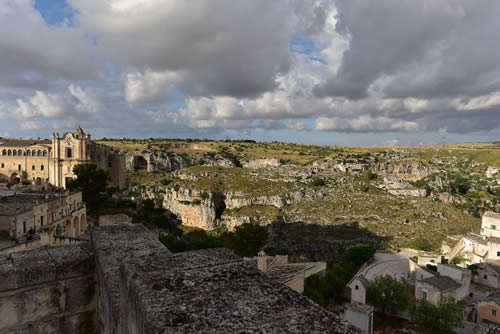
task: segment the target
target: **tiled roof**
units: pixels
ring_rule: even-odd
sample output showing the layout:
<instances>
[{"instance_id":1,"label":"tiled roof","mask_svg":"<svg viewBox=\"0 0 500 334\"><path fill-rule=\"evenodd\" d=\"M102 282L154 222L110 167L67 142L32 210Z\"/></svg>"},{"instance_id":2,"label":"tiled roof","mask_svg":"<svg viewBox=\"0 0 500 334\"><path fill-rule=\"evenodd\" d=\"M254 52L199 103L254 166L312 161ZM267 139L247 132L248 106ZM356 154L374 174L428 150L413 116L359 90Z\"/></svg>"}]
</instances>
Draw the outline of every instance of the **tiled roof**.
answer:
<instances>
[{"instance_id":1,"label":"tiled roof","mask_svg":"<svg viewBox=\"0 0 500 334\"><path fill-rule=\"evenodd\" d=\"M457 282L449 277L445 276L433 276L435 277L430 277L419 281L430 285L434 287L440 291L440 292L444 292L452 290L460 287L461 285Z\"/></svg>"},{"instance_id":2,"label":"tiled roof","mask_svg":"<svg viewBox=\"0 0 500 334\"><path fill-rule=\"evenodd\" d=\"M500 325L486 320L482 320L479 326L479 328L478 333L485 334L500 334Z\"/></svg>"},{"instance_id":3,"label":"tiled roof","mask_svg":"<svg viewBox=\"0 0 500 334\"><path fill-rule=\"evenodd\" d=\"M46 140L36 140L28 139L30 140L18 139L0 139L0 147L26 147L36 145L50 145L52 141Z\"/></svg>"}]
</instances>

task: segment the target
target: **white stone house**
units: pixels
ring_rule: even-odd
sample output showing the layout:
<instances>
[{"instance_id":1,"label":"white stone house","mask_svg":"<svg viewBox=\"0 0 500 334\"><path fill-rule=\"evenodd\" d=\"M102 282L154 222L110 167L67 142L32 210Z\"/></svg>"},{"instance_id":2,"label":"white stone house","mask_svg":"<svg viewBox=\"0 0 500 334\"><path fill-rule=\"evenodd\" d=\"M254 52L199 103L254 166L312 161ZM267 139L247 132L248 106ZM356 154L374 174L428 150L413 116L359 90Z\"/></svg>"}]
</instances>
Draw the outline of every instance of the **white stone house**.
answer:
<instances>
[{"instance_id":1,"label":"white stone house","mask_svg":"<svg viewBox=\"0 0 500 334\"><path fill-rule=\"evenodd\" d=\"M365 275L360 274L360 275L353 276L355 277L346 285L350 288L351 294L351 303L355 303L364 304L366 303L366 291L368 287L369 283L367 279L363 276Z\"/></svg>"},{"instance_id":2,"label":"white stone house","mask_svg":"<svg viewBox=\"0 0 500 334\"><path fill-rule=\"evenodd\" d=\"M471 271L467 269L459 267L455 265L443 264L438 264L436 275L429 275L428 277L421 279L416 278L415 285L415 297L418 299L424 299L435 305L438 305L443 297L453 297L458 300L466 298L470 292L471 276Z\"/></svg>"},{"instance_id":3,"label":"white stone house","mask_svg":"<svg viewBox=\"0 0 500 334\"><path fill-rule=\"evenodd\" d=\"M359 304L355 303L347 306L346 308L344 317L351 325L359 329L364 333L369 334L373 333L373 329L374 307L366 304Z\"/></svg>"},{"instance_id":4,"label":"white stone house","mask_svg":"<svg viewBox=\"0 0 500 334\"><path fill-rule=\"evenodd\" d=\"M451 239L457 240L456 244L452 247L450 247L445 243L442 248L442 253L448 261L452 261L456 257L461 257L466 259L465 265L466 264L480 263L490 261L500 260L500 214L491 212L487 212L482 216L481 234L469 233L463 236L451 237Z\"/></svg>"}]
</instances>

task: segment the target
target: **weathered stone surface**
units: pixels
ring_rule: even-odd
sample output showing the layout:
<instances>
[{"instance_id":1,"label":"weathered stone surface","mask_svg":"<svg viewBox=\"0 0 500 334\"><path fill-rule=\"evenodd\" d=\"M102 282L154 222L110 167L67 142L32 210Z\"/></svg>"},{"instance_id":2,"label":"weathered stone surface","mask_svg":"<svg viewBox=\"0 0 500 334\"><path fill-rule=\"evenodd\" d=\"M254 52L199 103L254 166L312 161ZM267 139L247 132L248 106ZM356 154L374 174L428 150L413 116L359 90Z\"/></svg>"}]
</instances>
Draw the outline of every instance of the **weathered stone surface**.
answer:
<instances>
[{"instance_id":1,"label":"weathered stone surface","mask_svg":"<svg viewBox=\"0 0 500 334\"><path fill-rule=\"evenodd\" d=\"M95 333L97 301L93 254L84 247L76 245L44 248L8 254L0 256L0 333Z\"/></svg>"},{"instance_id":2,"label":"weathered stone surface","mask_svg":"<svg viewBox=\"0 0 500 334\"><path fill-rule=\"evenodd\" d=\"M171 256L167 254L157 253L148 256L127 260L121 268L121 290L124 294L121 298L123 308L128 310L126 325L123 323L122 332L154 333L182 333L193 332L216 333L306 333L345 333L356 332L338 317L315 304L308 299L285 286L270 279L263 273L225 249L218 249L184 253ZM134 305L126 308L127 303Z\"/></svg>"},{"instance_id":3,"label":"weathered stone surface","mask_svg":"<svg viewBox=\"0 0 500 334\"><path fill-rule=\"evenodd\" d=\"M96 258L96 270L100 293L99 306L100 329L102 333L113 333L113 329L119 328L119 288L118 283L119 271L119 267L125 258L144 255L161 249L167 252L169 251L159 242L157 238L142 225L109 225L111 226L95 227L92 231L91 238Z\"/></svg>"},{"instance_id":4,"label":"weathered stone surface","mask_svg":"<svg viewBox=\"0 0 500 334\"><path fill-rule=\"evenodd\" d=\"M137 166L139 158L144 163L145 161L147 170L151 172L160 170L171 171L202 164L208 166L218 166L227 168L236 166L233 162L217 153L211 152L202 152L192 155L181 154L170 152L163 152L149 150L145 151L138 151L126 154L126 166L128 170L134 170Z\"/></svg>"},{"instance_id":5,"label":"weathered stone surface","mask_svg":"<svg viewBox=\"0 0 500 334\"><path fill-rule=\"evenodd\" d=\"M243 163L243 167L252 169L256 169L272 167L277 167L281 166L281 162L278 159L274 158L264 158L260 159L254 159L250 160L247 162Z\"/></svg>"},{"instance_id":6,"label":"weathered stone surface","mask_svg":"<svg viewBox=\"0 0 500 334\"><path fill-rule=\"evenodd\" d=\"M217 213L223 209L233 209L242 207L259 205L264 206L273 206L277 208L282 208L287 205L297 203L305 199L309 200L320 199L323 194L319 192L315 193L307 193L303 191L295 191L278 195L260 196L247 196L240 192L231 192L231 191L212 193L206 192L210 196L206 199L200 199L202 191L195 189L167 187L165 193L163 200L163 207L178 216L184 225L191 226L208 230L214 229L227 221L219 221L220 217Z\"/></svg>"},{"instance_id":7,"label":"weathered stone surface","mask_svg":"<svg viewBox=\"0 0 500 334\"><path fill-rule=\"evenodd\" d=\"M0 256L0 329L1 333L137 333L284 333L358 333L338 317L282 284L276 282L226 249L213 249L191 252L172 254L143 225L112 225L93 228L91 248L86 244L40 249Z\"/></svg>"}]
</instances>

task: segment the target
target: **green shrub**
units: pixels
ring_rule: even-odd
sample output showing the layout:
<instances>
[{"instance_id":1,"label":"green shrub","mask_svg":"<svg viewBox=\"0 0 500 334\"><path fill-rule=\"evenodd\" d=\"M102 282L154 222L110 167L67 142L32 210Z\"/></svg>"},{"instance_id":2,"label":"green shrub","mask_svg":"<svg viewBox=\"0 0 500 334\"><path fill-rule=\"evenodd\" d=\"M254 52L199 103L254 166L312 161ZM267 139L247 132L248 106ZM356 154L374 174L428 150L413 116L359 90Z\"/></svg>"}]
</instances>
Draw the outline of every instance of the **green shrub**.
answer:
<instances>
[{"instance_id":1,"label":"green shrub","mask_svg":"<svg viewBox=\"0 0 500 334\"><path fill-rule=\"evenodd\" d=\"M324 186L326 183L326 181L322 178L318 176L317 176L313 178L311 184L314 186Z\"/></svg>"},{"instance_id":2,"label":"green shrub","mask_svg":"<svg viewBox=\"0 0 500 334\"><path fill-rule=\"evenodd\" d=\"M432 251L433 247L431 243L426 239L420 236L421 237L417 237L412 243L412 247L413 247L420 250L427 251Z\"/></svg>"},{"instance_id":3,"label":"green shrub","mask_svg":"<svg viewBox=\"0 0 500 334\"><path fill-rule=\"evenodd\" d=\"M261 249L267 241L269 234L266 228L262 226L254 224L250 224L246 223L236 227L234 232L227 232L221 235L220 239L225 247L233 250L238 255L244 257L244 256L248 257L255 256Z\"/></svg>"},{"instance_id":4,"label":"green shrub","mask_svg":"<svg viewBox=\"0 0 500 334\"><path fill-rule=\"evenodd\" d=\"M369 181L372 180L376 179L377 178L377 174L375 173L370 169L369 169L366 174L366 176Z\"/></svg>"},{"instance_id":5,"label":"green shrub","mask_svg":"<svg viewBox=\"0 0 500 334\"><path fill-rule=\"evenodd\" d=\"M360 191L364 192L368 192L369 190L369 185L365 184L367 183L362 183L359 188Z\"/></svg>"}]
</instances>

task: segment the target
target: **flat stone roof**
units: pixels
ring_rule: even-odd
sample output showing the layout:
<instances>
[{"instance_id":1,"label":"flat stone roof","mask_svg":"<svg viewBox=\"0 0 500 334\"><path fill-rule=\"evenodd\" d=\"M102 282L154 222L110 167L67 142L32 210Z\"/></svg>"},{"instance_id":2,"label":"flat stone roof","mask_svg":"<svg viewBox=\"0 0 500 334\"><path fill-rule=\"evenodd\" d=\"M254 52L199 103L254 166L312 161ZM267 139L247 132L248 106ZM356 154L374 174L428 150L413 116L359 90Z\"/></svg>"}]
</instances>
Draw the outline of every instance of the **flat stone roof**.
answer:
<instances>
[{"instance_id":1,"label":"flat stone roof","mask_svg":"<svg viewBox=\"0 0 500 334\"><path fill-rule=\"evenodd\" d=\"M294 263L288 263L288 256L276 255L278 256L266 256L267 268L265 272L268 276L277 281L281 283L286 284L291 281L295 279L304 272L316 269L320 272L322 267L326 271L326 262L316 262ZM252 258L243 258L246 262L256 267L258 266L258 260L256 256Z\"/></svg>"},{"instance_id":2,"label":"flat stone roof","mask_svg":"<svg viewBox=\"0 0 500 334\"><path fill-rule=\"evenodd\" d=\"M439 267L440 266L447 267L459 270L465 272L471 271L469 269L461 267L455 264L443 263L442 264L438 264L438 269Z\"/></svg>"},{"instance_id":3,"label":"flat stone roof","mask_svg":"<svg viewBox=\"0 0 500 334\"><path fill-rule=\"evenodd\" d=\"M60 198L65 198L68 194L50 193L21 193L16 195L6 196L0 197L0 216L8 216L22 213L26 212L30 210L34 207L38 205L56 200Z\"/></svg>"},{"instance_id":4,"label":"flat stone roof","mask_svg":"<svg viewBox=\"0 0 500 334\"><path fill-rule=\"evenodd\" d=\"M351 327L336 314L328 311L283 284L277 282L227 249L211 249L171 254L143 225L111 225L97 227L92 230L92 242L95 251L99 274L110 294L113 323L121 323L130 319L141 319L138 331L146 333L360 333ZM119 310L120 301L134 306L122 320Z\"/></svg>"},{"instance_id":5,"label":"flat stone roof","mask_svg":"<svg viewBox=\"0 0 500 334\"><path fill-rule=\"evenodd\" d=\"M444 292L452 290L460 287L461 285L457 282L449 277L445 276L435 276L427 278L426 278L420 281L421 282L428 284L436 288L441 292Z\"/></svg>"},{"instance_id":6,"label":"flat stone roof","mask_svg":"<svg viewBox=\"0 0 500 334\"><path fill-rule=\"evenodd\" d=\"M500 219L500 213L492 212L493 211L488 211L483 214L483 217L487 217L492 218Z\"/></svg>"},{"instance_id":7,"label":"flat stone roof","mask_svg":"<svg viewBox=\"0 0 500 334\"><path fill-rule=\"evenodd\" d=\"M163 330L174 333L198 332L213 333L351 333L358 332L352 328L337 315L328 311L284 285L272 280L254 266L244 261L227 249L210 249L170 255L166 253L155 256L145 256L141 258L134 258L132 262L126 262L121 268L121 277L137 277L130 280L128 300L135 300L136 304L149 306L135 317L142 318L147 326L143 332L159 332Z\"/></svg>"},{"instance_id":8,"label":"flat stone roof","mask_svg":"<svg viewBox=\"0 0 500 334\"><path fill-rule=\"evenodd\" d=\"M462 237L473 241L483 245L487 245L487 240L486 240L480 235L473 233L469 233Z\"/></svg>"},{"instance_id":9,"label":"flat stone roof","mask_svg":"<svg viewBox=\"0 0 500 334\"><path fill-rule=\"evenodd\" d=\"M277 280L278 282L285 283L292 281L297 278L300 273L322 266L322 263L290 263L292 264L279 265L271 267L266 273L273 279ZM326 262L325 264L325 270L326 268Z\"/></svg>"}]
</instances>

